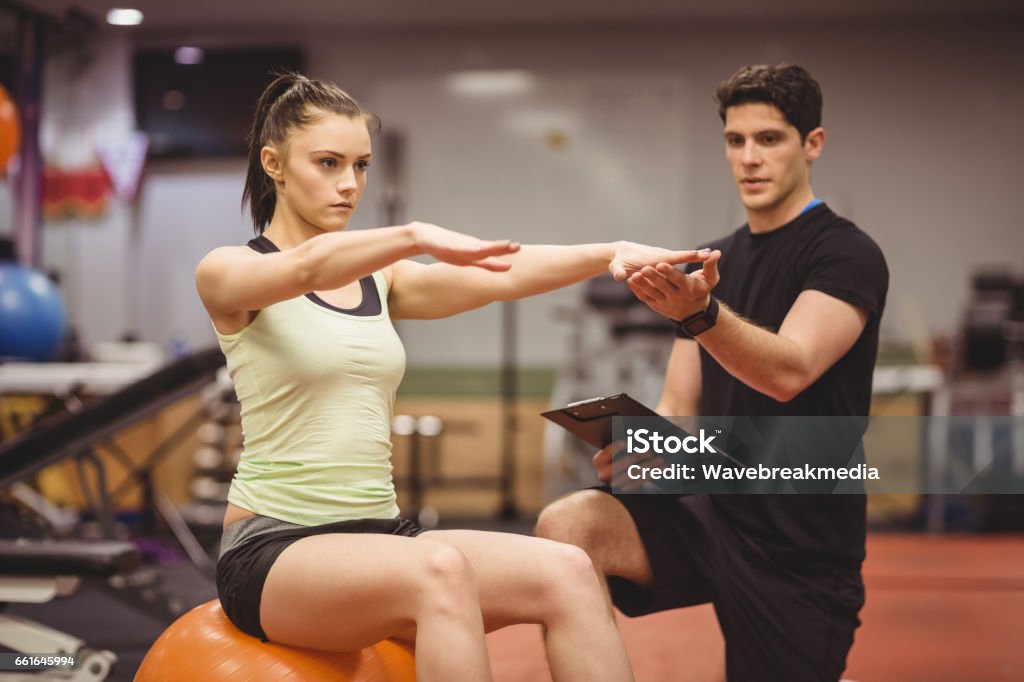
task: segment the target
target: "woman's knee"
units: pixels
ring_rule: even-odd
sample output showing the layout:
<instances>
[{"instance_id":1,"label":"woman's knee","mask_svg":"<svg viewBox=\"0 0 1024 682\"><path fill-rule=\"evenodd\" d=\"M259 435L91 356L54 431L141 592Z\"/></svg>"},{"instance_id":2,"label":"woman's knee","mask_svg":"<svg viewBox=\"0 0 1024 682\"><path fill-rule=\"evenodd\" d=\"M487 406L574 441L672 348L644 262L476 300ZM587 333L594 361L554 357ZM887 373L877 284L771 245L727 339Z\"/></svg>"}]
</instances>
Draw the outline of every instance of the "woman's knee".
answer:
<instances>
[{"instance_id":1,"label":"woman's knee","mask_svg":"<svg viewBox=\"0 0 1024 682\"><path fill-rule=\"evenodd\" d=\"M596 610L603 610L605 602L599 576L589 555L580 547L563 543L550 543L545 552L544 563L545 569L537 577L537 583L534 589L538 602L544 605L548 612L546 620L550 621L571 614L592 613Z\"/></svg>"},{"instance_id":2,"label":"woman's knee","mask_svg":"<svg viewBox=\"0 0 1024 682\"><path fill-rule=\"evenodd\" d=\"M420 548L417 565L414 567L417 601L421 608L431 611L462 612L475 610L479 614L479 608L476 578L469 560L459 549L446 543L429 540L422 540L427 545Z\"/></svg>"},{"instance_id":3,"label":"woman's knee","mask_svg":"<svg viewBox=\"0 0 1024 682\"><path fill-rule=\"evenodd\" d=\"M552 564L552 573L557 583L562 583L561 587L579 587L585 589L599 589L598 577L591 557L584 549L574 545L563 543L556 543L552 553L557 557Z\"/></svg>"}]
</instances>

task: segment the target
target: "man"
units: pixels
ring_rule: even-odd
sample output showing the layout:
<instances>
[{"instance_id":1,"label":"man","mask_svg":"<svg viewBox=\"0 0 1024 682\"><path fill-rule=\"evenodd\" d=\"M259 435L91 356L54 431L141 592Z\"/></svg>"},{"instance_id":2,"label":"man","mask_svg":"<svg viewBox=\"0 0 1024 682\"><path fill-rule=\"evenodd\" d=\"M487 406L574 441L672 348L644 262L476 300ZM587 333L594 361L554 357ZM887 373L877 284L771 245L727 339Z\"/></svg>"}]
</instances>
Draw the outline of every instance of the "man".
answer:
<instances>
[{"instance_id":1,"label":"man","mask_svg":"<svg viewBox=\"0 0 1024 682\"><path fill-rule=\"evenodd\" d=\"M882 253L870 237L813 197L811 168L824 149L820 87L801 66L779 65L744 67L721 85L716 93L730 168L746 211L747 225L706 246L713 251L701 269L682 274L670 267L645 268L628 280L633 292L653 310L680 322L657 412L667 416L844 416L868 414L880 319L888 286L888 271ZM730 682L751 680L788 682L837 680L843 671L864 597L860 569L865 553L866 500L863 495L613 495L603 488L574 493L545 508L538 521L537 534L584 547L607 580L612 600L629 617L706 602L714 604L726 643L726 673ZM594 456L601 480L610 481L614 445Z\"/></svg>"}]
</instances>

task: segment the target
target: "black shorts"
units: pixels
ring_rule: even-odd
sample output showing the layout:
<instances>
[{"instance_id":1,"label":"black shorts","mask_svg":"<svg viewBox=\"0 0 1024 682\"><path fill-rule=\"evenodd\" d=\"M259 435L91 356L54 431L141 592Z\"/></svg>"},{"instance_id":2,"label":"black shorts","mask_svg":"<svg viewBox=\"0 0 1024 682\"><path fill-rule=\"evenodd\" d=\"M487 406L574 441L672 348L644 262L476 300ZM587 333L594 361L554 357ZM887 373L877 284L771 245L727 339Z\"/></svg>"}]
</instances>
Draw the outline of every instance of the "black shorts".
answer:
<instances>
[{"instance_id":1,"label":"black shorts","mask_svg":"<svg viewBox=\"0 0 1024 682\"><path fill-rule=\"evenodd\" d=\"M305 537L334 533L375 533L414 537L427 530L406 519L363 519L343 521L310 527L278 522L283 529L264 532L248 536L243 525L239 541L221 555L216 565L216 582L219 600L228 618L241 630L264 641L268 641L260 623L260 606L263 588L272 565L283 550L293 543ZM227 531L239 532L238 524L261 524L264 531L271 520L266 517L254 516L235 522Z\"/></svg>"},{"instance_id":2,"label":"black shorts","mask_svg":"<svg viewBox=\"0 0 1024 682\"><path fill-rule=\"evenodd\" d=\"M707 495L614 495L633 517L652 568L654 582L649 590L614 575L609 580L613 601L626 616L634 616L710 602L714 607L725 639L727 679L731 682L826 682L840 679L865 597L860 571L842 567L798 571L775 562L761 547L720 517Z\"/></svg>"}]
</instances>

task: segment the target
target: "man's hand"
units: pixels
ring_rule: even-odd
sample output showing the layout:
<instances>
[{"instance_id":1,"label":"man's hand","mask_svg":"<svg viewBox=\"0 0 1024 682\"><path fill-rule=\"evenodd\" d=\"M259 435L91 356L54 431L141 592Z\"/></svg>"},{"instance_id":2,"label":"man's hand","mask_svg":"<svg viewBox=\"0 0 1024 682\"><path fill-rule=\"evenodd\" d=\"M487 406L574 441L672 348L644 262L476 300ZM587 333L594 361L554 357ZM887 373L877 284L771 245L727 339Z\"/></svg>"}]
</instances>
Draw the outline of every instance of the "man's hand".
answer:
<instances>
[{"instance_id":1,"label":"man's hand","mask_svg":"<svg viewBox=\"0 0 1024 682\"><path fill-rule=\"evenodd\" d=\"M627 456L622 454L625 444L621 439L606 446L593 456L592 461L599 479L605 484L614 485L616 490L628 492L639 489L645 484L643 480L634 481L629 478L627 472L629 466L635 464L641 464L649 467L664 466L664 459L658 455L648 454L643 455L635 454Z\"/></svg>"},{"instance_id":2,"label":"man's hand","mask_svg":"<svg viewBox=\"0 0 1024 682\"><path fill-rule=\"evenodd\" d=\"M653 310L673 320L680 320L706 309L709 303L711 291L718 283L720 278L717 265L722 253L716 250L708 255L701 269L688 275L665 263L644 267L629 277L628 284L636 296Z\"/></svg>"},{"instance_id":3,"label":"man's hand","mask_svg":"<svg viewBox=\"0 0 1024 682\"><path fill-rule=\"evenodd\" d=\"M625 442L621 440L612 443L606 446L593 456L592 461L599 479L606 484L610 484L613 474L613 458L617 454L624 448Z\"/></svg>"}]
</instances>

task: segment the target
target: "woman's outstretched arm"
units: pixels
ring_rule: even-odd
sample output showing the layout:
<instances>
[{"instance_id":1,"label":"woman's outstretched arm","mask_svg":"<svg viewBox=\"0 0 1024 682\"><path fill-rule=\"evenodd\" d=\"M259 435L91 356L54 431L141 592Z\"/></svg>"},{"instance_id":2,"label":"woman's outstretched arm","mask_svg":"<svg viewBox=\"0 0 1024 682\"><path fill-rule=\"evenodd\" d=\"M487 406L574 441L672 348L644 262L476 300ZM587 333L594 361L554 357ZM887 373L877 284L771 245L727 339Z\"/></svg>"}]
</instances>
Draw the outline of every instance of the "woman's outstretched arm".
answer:
<instances>
[{"instance_id":1,"label":"woman's outstretched arm","mask_svg":"<svg viewBox=\"0 0 1024 682\"><path fill-rule=\"evenodd\" d=\"M417 254L428 253L456 269L462 266L475 266L484 270L506 270L510 265L494 257L514 253L520 246L509 241L488 241L424 223L413 223L404 226L321 234L295 247L269 254L258 254L246 247L221 247L210 252L199 264L196 271L196 285L204 304L212 316L259 310L272 304L311 292L336 289L400 260Z\"/></svg>"},{"instance_id":2,"label":"woman's outstretched arm","mask_svg":"<svg viewBox=\"0 0 1024 682\"><path fill-rule=\"evenodd\" d=\"M690 250L676 251L629 242L622 241L613 243L564 246L554 245L523 245L518 252L500 259L511 266L506 272L454 267L445 263L424 264L409 260L396 261L391 267L392 279L389 297L389 307L392 317L398 319L432 319L450 316L498 301L519 299L566 286L609 271L620 282L645 266L660 263L673 265L706 260L707 253Z\"/></svg>"}]
</instances>

